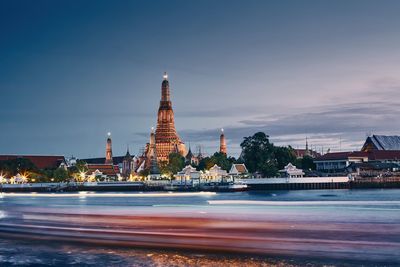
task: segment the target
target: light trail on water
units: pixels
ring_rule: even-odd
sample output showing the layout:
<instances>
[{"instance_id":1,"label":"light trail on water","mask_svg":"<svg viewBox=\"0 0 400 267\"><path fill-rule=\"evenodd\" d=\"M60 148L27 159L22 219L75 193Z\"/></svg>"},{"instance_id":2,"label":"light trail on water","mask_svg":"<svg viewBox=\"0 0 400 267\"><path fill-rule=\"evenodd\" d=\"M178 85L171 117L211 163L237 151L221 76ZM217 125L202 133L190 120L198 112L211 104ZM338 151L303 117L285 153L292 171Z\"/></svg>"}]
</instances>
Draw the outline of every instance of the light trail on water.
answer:
<instances>
[{"instance_id":1,"label":"light trail on water","mask_svg":"<svg viewBox=\"0 0 400 267\"><path fill-rule=\"evenodd\" d=\"M140 248L190 250L213 252L219 252L335 259L339 261L346 260L373 264L400 265L400 200L367 200L351 201L347 200L283 201L255 200L244 194L219 194L204 192L201 193L149 193L145 194L129 193L74 193L58 194L54 203L46 201L46 198L52 198L55 194L7 194L2 200L0 223L0 235L4 238L15 238L89 244L101 247L105 245ZM81 196L97 198L82 203L78 201ZM140 199L145 195L144 201ZM33 198L22 198L28 196Z\"/></svg>"}]
</instances>

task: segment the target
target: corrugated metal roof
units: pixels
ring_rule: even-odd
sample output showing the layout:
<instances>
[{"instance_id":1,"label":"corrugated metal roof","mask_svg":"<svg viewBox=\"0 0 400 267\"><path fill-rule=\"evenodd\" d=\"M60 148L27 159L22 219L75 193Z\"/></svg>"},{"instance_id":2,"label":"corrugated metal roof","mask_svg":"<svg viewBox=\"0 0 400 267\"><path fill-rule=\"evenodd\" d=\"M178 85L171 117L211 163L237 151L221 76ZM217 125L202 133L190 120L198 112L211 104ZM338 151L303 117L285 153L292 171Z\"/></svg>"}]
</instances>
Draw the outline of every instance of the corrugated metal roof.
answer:
<instances>
[{"instance_id":1,"label":"corrugated metal roof","mask_svg":"<svg viewBox=\"0 0 400 267\"><path fill-rule=\"evenodd\" d=\"M400 150L400 136L394 136L376 135L372 135L374 136L370 137L371 142L373 143L378 150Z\"/></svg>"}]
</instances>

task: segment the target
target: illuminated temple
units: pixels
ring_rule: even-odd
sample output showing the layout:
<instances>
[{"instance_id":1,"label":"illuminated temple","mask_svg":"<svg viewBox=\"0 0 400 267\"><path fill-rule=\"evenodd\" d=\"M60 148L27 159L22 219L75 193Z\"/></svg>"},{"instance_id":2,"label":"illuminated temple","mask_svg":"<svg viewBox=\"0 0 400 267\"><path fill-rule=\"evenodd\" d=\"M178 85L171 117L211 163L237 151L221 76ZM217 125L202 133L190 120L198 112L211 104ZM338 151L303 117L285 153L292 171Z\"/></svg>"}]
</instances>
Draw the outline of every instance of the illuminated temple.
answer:
<instances>
[{"instance_id":1,"label":"illuminated temple","mask_svg":"<svg viewBox=\"0 0 400 267\"><path fill-rule=\"evenodd\" d=\"M174 117L174 113L172 107L172 103L170 97L170 89L169 84L168 77L167 73L164 73L163 79L161 87L161 98L160 105L158 110L158 114L157 125L155 134L156 152L157 162L168 161L169 154L174 153L179 153L183 156L187 155L185 145L181 140L177 133L175 128Z\"/></svg>"}]
</instances>

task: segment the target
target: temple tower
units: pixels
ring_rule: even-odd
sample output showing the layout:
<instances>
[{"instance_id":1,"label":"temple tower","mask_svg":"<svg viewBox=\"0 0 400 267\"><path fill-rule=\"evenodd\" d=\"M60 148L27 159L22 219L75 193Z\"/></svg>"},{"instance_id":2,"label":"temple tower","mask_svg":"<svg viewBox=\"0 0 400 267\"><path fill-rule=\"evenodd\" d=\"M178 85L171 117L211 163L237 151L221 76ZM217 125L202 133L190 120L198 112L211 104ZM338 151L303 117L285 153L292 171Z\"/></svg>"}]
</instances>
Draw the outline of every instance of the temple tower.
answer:
<instances>
[{"instance_id":1,"label":"temple tower","mask_svg":"<svg viewBox=\"0 0 400 267\"><path fill-rule=\"evenodd\" d=\"M225 141L224 129L221 129L220 142L220 153L227 154L226 139Z\"/></svg>"},{"instance_id":2,"label":"temple tower","mask_svg":"<svg viewBox=\"0 0 400 267\"><path fill-rule=\"evenodd\" d=\"M308 137L306 137L305 154L304 152L305 157L306 156L310 155L309 154L308 139Z\"/></svg>"},{"instance_id":3,"label":"temple tower","mask_svg":"<svg viewBox=\"0 0 400 267\"><path fill-rule=\"evenodd\" d=\"M105 164L113 164L112 147L111 133L108 133L108 136L106 144L106 155Z\"/></svg>"},{"instance_id":4,"label":"temple tower","mask_svg":"<svg viewBox=\"0 0 400 267\"><path fill-rule=\"evenodd\" d=\"M160 173L160 172L157 161L157 152L156 139L154 131L154 128L152 128L150 136L149 150L148 152L149 166L150 174L154 174L155 175Z\"/></svg>"},{"instance_id":5,"label":"temple tower","mask_svg":"<svg viewBox=\"0 0 400 267\"><path fill-rule=\"evenodd\" d=\"M127 147L127 151L122 163L122 173L125 178L129 178L132 171L133 170L132 167L133 163L132 165L133 160L132 157L129 152L129 147Z\"/></svg>"},{"instance_id":6,"label":"temple tower","mask_svg":"<svg viewBox=\"0 0 400 267\"><path fill-rule=\"evenodd\" d=\"M170 153L176 152L181 154L182 156L186 156L186 149L184 144L179 137L176 131L174 121L174 113L172 107L172 103L170 97L170 89L169 84L168 77L167 73L164 73L161 88L161 99L159 108L158 113L157 126L155 134L155 139L157 154L157 161L168 161Z\"/></svg>"}]
</instances>

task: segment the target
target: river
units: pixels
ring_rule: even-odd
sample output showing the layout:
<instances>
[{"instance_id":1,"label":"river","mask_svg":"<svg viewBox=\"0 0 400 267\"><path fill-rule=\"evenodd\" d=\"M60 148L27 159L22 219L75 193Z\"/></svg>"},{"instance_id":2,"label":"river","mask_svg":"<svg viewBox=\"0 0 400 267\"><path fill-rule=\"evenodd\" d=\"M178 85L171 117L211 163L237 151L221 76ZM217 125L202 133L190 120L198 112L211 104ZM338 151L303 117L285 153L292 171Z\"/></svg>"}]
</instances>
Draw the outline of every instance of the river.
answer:
<instances>
[{"instance_id":1,"label":"river","mask_svg":"<svg viewBox=\"0 0 400 267\"><path fill-rule=\"evenodd\" d=\"M374 189L370 190L321 190L220 193L204 192L197 193L139 192L98 193L92 192L66 193L49 193L1 194L0 201L0 266L290 266L400 266L400 189Z\"/></svg>"}]
</instances>

